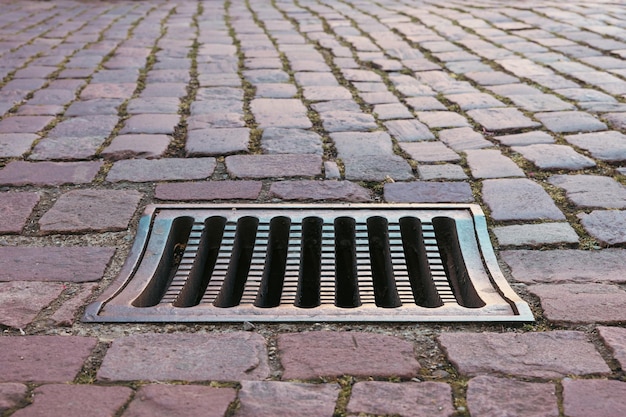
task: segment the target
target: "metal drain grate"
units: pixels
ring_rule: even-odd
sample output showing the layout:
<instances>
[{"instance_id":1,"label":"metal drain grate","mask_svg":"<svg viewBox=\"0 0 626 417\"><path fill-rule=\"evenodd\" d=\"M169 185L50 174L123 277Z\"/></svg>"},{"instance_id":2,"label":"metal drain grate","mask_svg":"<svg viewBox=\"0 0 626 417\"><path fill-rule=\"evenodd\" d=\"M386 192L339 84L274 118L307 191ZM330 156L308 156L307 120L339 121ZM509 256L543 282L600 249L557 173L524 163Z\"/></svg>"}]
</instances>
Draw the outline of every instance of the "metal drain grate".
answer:
<instances>
[{"instance_id":1,"label":"metal drain grate","mask_svg":"<svg viewBox=\"0 0 626 417\"><path fill-rule=\"evenodd\" d=\"M477 205L430 206L414 204L397 205L190 205L148 206L140 222L137 239L126 263L113 286L86 310L84 321L123 322L358 321L533 321L531 310L511 289L500 271L490 243L483 212Z\"/></svg>"}]
</instances>

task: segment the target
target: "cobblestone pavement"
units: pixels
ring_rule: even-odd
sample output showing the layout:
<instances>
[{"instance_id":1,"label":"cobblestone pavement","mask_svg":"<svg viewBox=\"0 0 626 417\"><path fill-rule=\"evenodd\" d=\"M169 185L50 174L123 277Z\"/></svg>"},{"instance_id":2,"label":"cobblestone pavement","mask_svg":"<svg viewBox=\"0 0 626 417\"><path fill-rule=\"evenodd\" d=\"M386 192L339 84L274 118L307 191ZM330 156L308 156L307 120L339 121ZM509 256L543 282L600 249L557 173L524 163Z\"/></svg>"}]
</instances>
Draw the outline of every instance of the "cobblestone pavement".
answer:
<instances>
[{"instance_id":1,"label":"cobblestone pavement","mask_svg":"<svg viewBox=\"0 0 626 417\"><path fill-rule=\"evenodd\" d=\"M373 415L430 416L626 416L626 92L626 10L622 1L387 0L29 1L0 0L0 416L314 416ZM150 202L476 202L487 212L491 236L503 268L514 289L533 306L538 322L526 325L452 324L329 324L188 325L90 324L79 321L84 307L112 283L129 251L143 207Z\"/></svg>"}]
</instances>

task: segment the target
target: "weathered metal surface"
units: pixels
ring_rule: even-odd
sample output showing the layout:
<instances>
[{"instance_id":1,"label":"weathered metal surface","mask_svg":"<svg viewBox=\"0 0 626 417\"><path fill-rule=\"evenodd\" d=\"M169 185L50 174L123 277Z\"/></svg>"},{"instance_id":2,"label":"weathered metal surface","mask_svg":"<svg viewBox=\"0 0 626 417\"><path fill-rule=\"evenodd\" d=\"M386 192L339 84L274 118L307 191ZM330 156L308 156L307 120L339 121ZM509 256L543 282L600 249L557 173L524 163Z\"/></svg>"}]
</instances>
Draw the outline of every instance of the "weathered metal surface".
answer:
<instances>
[{"instance_id":1,"label":"weathered metal surface","mask_svg":"<svg viewBox=\"0 0 626 417\"><path fill-rule=\"evenodd\" d=\"M529 306L513 292L501 272L491 246L483 213L477 205L431 205L409 204L370 205L281 205L181 205L149 206L141 219L136 241L120 274L109 290L86 309L84 321L124 322L357 321L533 321Z\"/></svg>"}]
</instances>

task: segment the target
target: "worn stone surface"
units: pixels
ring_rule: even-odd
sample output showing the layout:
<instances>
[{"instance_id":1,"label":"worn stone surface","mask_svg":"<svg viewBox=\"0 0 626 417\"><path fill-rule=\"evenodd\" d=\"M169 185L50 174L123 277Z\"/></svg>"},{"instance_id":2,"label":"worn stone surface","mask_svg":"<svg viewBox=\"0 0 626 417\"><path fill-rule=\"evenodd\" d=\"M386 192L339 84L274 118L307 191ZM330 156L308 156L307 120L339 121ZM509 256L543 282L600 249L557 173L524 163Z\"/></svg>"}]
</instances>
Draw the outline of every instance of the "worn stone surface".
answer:
<instances>
[{"instance_id":1,"label":"worn stone surface","mask_svg":"<svg viewBox=\"0 0 626 417\"><path fill-rule=\"evenodd\" d=\"M113 417L129 399L132 393L131 389L127 387L105 387L89 385L44 385L35 389L33 403L24 408L17 411L12 415L20 417L44 417L54 415L72 417L80 417L84 416L95 417Z\"/></svg>"},{"instance_id":2,"label":"worn stone surface","mask_svg":"<svg viewBox=\"0 0 626 417\"><path fill-rule=\"evenodd\" d=\"M447 179L450 180L463 180L468 178L463 169L460 165L450 164L439 164L435 165L419 165L418 168L419 177L423 180Z\"/></svg>"},{"instance_id":3,"label":"worn stone surface","mask_svg":"<svg viewBox=\"0 0 626 417\"><path fill-rule=\"evenodd\" d=\"M611 327L599 326L598 331L599 335L610 350L613 356L620 365L623 370L626 366L626 329L618 327Z\"/></svg>"},{"instance_id":4,"label":"worn stone surface","mask_svg":"<svg viewBox=\"0 0 626 417\"><path fill-rule=\"evenodd\" d=\"M168 158L153 160L143 159L123 160L115 162L107 176L107 180L111 182L129 181L132 182L145 182L175 180L205 179L211 176L216 166L216 162L215 158L208 157L204 158Z\"/></svg>"},{"instance_id":5,"label":"worn stone surface","mask_svg":"<svg viewBox=\"0 0 626 417\"><path fill-rule=\"evenodd\" d=\"M626 135L620 132L614 131L608 131L606 132L599 132L574 135L569 135L565 137L568 142L582 149L586 150L595 158L605 161L621 161L626 160Z\"/></svg>"},{"instance_id":6,"label":"worn stone surface","mask_svg":"<svg viewBox=\"0 0 626 417\"><path fill-rule=\"evenodd\" d=\"M555 384L551 383L537 383L523 382L510 379L487 376L477 376L469 381L467 393L467 405L472 416L481 417L512 416L545 417L559 417Z\"/></svg>"},{"instance_id":7,"label":"worn stone surface","mask_svg":"<svg viewBox=\"0 0 626 417\"><path fill-rule=\"evenodd\" d=\"M0 323L5 326L16 328L23 328L30 324L40 312L44 308L57 298L63 290L62 284L49 282L47 283L36 282L14 281L12 282L0 282Z\"/></svg>"},{"instance_id":8,"label":"worn stone surface","mask_svg":"<svg viewBox=\"0 0 626 417\"><path fill-rule=\"evenodd\" d=\"M481 109L469 110L466 114L488 131L498 132L516 130L527 128L531 128L539 126L539 124L523 115L521 112L513 108L490 108L486 109Z\"/></svg>"},{"instance_id":9,"label":"worn stone surface","mask_svg":"<svg viewBox=\"0 0 626 417\"><path fill-rule=\"evenodd\" d=\"M47 319L51 322L59 326L71 326L75 323L77 314L80 309L87 304L88 299L92 296L93 291L97 288L97 284L84 284L75 287L67 291L73 297L65 302Z\"/></svg>"},{"instance_id":10,"label":"worn stone surface","mask_svg":"<svg viewBox=\"0 0 626 417\"><path fill-rule=\"evenodd\" d=\"M384 123L390 134L397 140L401 142L408 142L426 140L433 140L435 137L427 126L414 119L409 120L392 120Z\"/></svg>"},{"instance_id":11,"label":"worn stone surface","mask_svg":"<svg viewBox=\"0 0 626 417\"><path fill-rule=\"evenodd\" d=\"M461 127L468 126L469 124L467 120L461 115L453 112L445 111L421 111L416 113L419 120L430 128L438 128Z\"/></svg>"},{"instance_id":12,"label":"worn stone surface","mask_svg":"<svg viewBox=\"0 0 626 417\"><path fill-rule=\"evenodd\" d=\"M270 188L270 194L274 197L286 200L328 200L352 202L363 202L370 201L371 197L368 190L358 185L348 181L317 181L304 180L300 181L285 181L273 183Z\"/></svg>"},{"instance_id":13,"label":"worn stone surface","mask_svg":"<svg viewBox=\"0 0 626 417\"><path fill-rule=\"evenodd\" d=\"M563 404L565 415L573 417L618 417L623 416L626 412L626 404L623 400L626 394L626 382L610 380L574 380L568 379L563 381Z\"/></svg>"},{"instance_id":14,"label":"worn stone surface","mask_svg":"<svg viewBox=\"0 0 626 417\"><path fill-rule=\"evenodd\" d=\"M269 375L269 370L265 340L258 334L243 332L231 332L233 333L193 334L139 334L116 339L106 355L98 374L98 380L115 381L144 380L171 380L202 381L209 380L232 381L266 379Z\"/></svg>"},{"instance_id":15,"label":"worn stone surface","mask_svg":"<svg viewBox=\"0 0 626 417\"><path fill-rule=\"evenodd\" d=\"M172 139L166 135L128 135L121 135L114 138L110 145L103 150L100 155L107 159L114 160L137 158L145 158L149 159L161 157L166 151Z\"/></svg>"},{"instance_id":16,"label":"worn stone surface","mask_svg":"<svg viewBox=\"0 0 626 417\"><path fill-rule=\"evenodd\" d=\"M450 386L444 383L433 382L407 383L397 383L373 381L356 382L353 386L347 412L356 414L363 413L379 415L399 415L407 417L434 416L449 416L453 414L454 410L451 399L452 393Z\"/></svg>"},{"instance_id":17,"label":"worn stone surface","mask_svg":"<svg viewBox=\"0 0 626 417\"><path fill-rule=\"evenodd\" d=\"M120 130L120 134L164 134L173 135L176 127L180 120L180 116L177 114L140 114L136 115L133 115L125 121L124 127Z\"/></svg>"},{"instance_id":18,"label":"worn stone surface","mask_svg":"<svg viewBox=\"0 0 626 417\"><path fill-rule=\"evenodd\" d=\"M312 125L306 114L306 109L300 100L294 99L273 99L257 98L252 101L250 105L256 121L260 128L276 127L291 128L299 128L306 129L311 127Z\"/></svg>"},{"instance_id":19,"label":"worn stone surface","mask_svg":"<svg viewBox=\"0 0 626 417\"><path fill-rule=\"evenodd\" d=\"M73 190L61 195L51 209L43 215L39 222L40 230L45 233L60 232L112 231L126 229L141 199L141 194L133 190L100 190L86 189L84 190Z\"/></svg>"},{"instance_id":20,"label":"worn stone surface","mask_svg":"<svg viewBox=\"0 0 626 417\"><path fill-rule=\"evenodd\" d=\"M431 141L429 142L415 142L417 143L403 142L400 144L401 148L410 155L412 159L418 162L453 162L458 161L462 158L457 153L442 143L437 141Z\"/></svg>"},{"instance_id":21,"label":"worn stone surface","mask_svg":"<svg viewBox=\"0 0 626 417\"><path fill-rule=\"evenodd\" d=\"M494 227L493 231L500 245L512 245L521 246L525 245L540 246L545 244L568 243L577 243L579 238L575 230L568 223L542 223L540 224L531 224Z\"/></svg>"},{"instance_id":22,"label":"worn stone surface","mask_svg":"<svg viewBox=\"0 0 626 417\"><path fill-rule=\"evenodd\" d=\"M626 305L626 292L616 286L604 284L561 284L557 285L540 284L529 287L529 291L539 297L546 317L549 321L560 323L613 323L626 321L626 311L621 307Z\"/></svg>"},{"instance_id":23,"label":"worn stone surface","mask_svg":"<svg viewBox=\"0 0 626 417\"><path fill-rule=\"evenodd\" d=\"M104 271L115 251L115 248L97 247L18 247L0 246L0 270L4 271L0 277L0 281L50 281L81 282L96 281L102 278Z\"/></svg>"},{"instance_id":24,"label":"worn stone surface","mask_svg":"<svg viewBox=\"0 0 626 417\"><path fill-rule=\"evenodd\" d=\"M199 200L228 200L232 199L251 200L257 199L261 191L262 183L257 181L246 181L248 180L236 181L227 180L224 181L184 182L166 183L158 184L155 190L155 198L162 200L188 201Z\"/></svg>"},{"instance_id":25,"label":"worn stone surface","mask_svg":"<svg viewBox=\"0 0 626 417\"><path fill-rule=\"evenodd\" d=\"M626 211L620 210L596 210L588 214L583 212L577 215L586 231L592 236L602 243L612 245L626 242Z\"/></svg>"},{"instance_id":26,"label":"worn stone surface","mask_svg":"<svg viewBox=\"0 0 626 417\"><path fill-rule=\"evenodd\" d=\"M20 157L30 149L34 141L40 137L37 134L25 133L13 134L9 133L7 134L0 134L0 157L5 158Z\"/></svg>"},{"instance_id":27,"label":"worn stone surface","mask_svg":"<svg viewBox=\"0 0 626 417\"><path fill-rule=\"evenodd\" d=\"M525 175L523 170L509 158L503 155L498 150L484 149L479 150L471 149L465 151L468 163L473 177L478 179L489 178L520 177L524 177Z\"/></svg>"},{"instance_id":28,"label":"worn stone surface","mask_svg":"<svg viewBox=\"0 0 626 417\"><path fill-rule=\"evenodd\" d=\"M188 156L210 156L225 155L247 151L250 139L250 131L246 128L223 128L221 129L198 129L189 131L185 147Z\"/></svg>"},{"instance_id":29,"label":"worn stone surface","mask_svg":"<svg viewBox=\"0 0 626 417\"><path fill-rule=\"evenodd\" d=\"M0 382L72 382L82 367L84 362L90 354L97 342L97 338L73 336L20 336L16 337L0 337L0 365L3 370L0 374Z\"/></svg>"},{"instance_id":30,"label":"worn stone surface","mask_svg":"<svg viewBox=\"0 0 626 417\"><path fill-rule=\"evenodd\" d=\"M514 220L528 220L541 219L564 220L566 216L557 208L552 199L542 187L536 183L528 179L493 179L483 181L483 197L491 212L491 217L495 220L499 221Z\"/></svg>"},{"instance_id":31,"label":"worn stone surface","mask_svg":"<svg viewBox=\"0 0 626 417\"><path fill-rule=\"evenodd\" d=\"M323 151L322 137L315 132L298 129L268 128L263 131L261 142L261 147L265 153L272 154L316 154L321 155Z\"/></svg>"},{"instance_id":32,"label":"worn stone surface","mask_svg":"<svg viewBox=\"0 0 626 417\"><path fill-rule=\"evenodd\" d=\"M550 178L549 182L554 185L565 189L566 193L568 199L578 206L583 207L625 208L626 208L626 188L612 178L608 177L592 175L555 175Z\"/></svg>"},{"instance_id":33,"label":"worn stone surface","mask_svg":"<svg viewBox=\"0 0 626 417\"><path fill-rule=\"evenodd\" d=\"M228 171L232 176L242 178L260 178L283 177L313 177L321 174L322 158L318 155L234 155L227 157L225 161Z\"/></svg>"},{"instance_id":34,"label":"worn stone surface","mask_svg":"<svg viewBox=\"0 0 626 417\"><path fill-rule=\"evenodd\" d=\"M578 283L601 282L626 282L626 278L622 272L626 267L626 251L622 249L608 249L591 251L566 249L564 250L536 251L528 250L501 251L499 256L511 267L512 275L516 280L527 283L561 283L574 282Z\"/></svg>"},{"instance_id":35,"label":"worn stone surface","mask_svg":"<svg viewBox=\"0 0 626 417\"><path fill-rule=\"evenodd\" d=\"M607 374L611 371L583 332L569 331L551 331L538 333L478 333L462 332L452 333L446 332L441 334L438 339L450 360L460 373L471 376L486 374L491 375L514 375L522 377L548 378L557 378L570 375Z\"/></svg>"},{"instance_id":36,"label":"worn stone surface","mask_svg":"<svg viewBox=\"0 0 626 417\"><path fill-rule=\"evenodd\" d=\"M54 117L50 116L15 116L3 119L0 123L0 133L36 133L44 129L48 124L54 120Z\"/></svg>"},{"instance_id":37,"label":"worn stone surface","mask_svg":"<svg viewBox=\"0 0 626 417\"><path fill-rule=\"evenodd\" d=\"M98 150L105 141L105 136L95 136L73 137L64 137L46 138L41 141L34 147L33 151L29 157L30 160L73 160L90 159L95 156Z\"/></svg>"},{"instance_id":38,"label":"worn stone surface","mask_svg":"<svg viewBox=\"0 0 626 417\"><path fill-rule=\"evenodd\" d=\"M337 384L312 384L266 381L242 381L242 387L239 394L240 407L234 415L238 417L270 417L293 414L295 404L298 416L307 417L332 417L333 415L340 388Z\"/></svg>"},{"instance_id":39,"label":"worn stone surface","mask_svg":"<svg viewBox=\"0 0 626 417\"><path fill-rule=\"evenodd\" d=\"M468 127L463 127L459 128L447 129L439 132L439 139L447 145L456 151L464 151L474 149L479 149L493 146L493 144L487 140L479 133Z\"/></svg>"},{"instance_id":40,"label":"worn stone surface","mask_svg":"<svg viewBox=\"0 0 626 417\"><path fill-rule=\"evenodd\" d=\"M236 392L234 388L217 388L204 386L184 385L148 385L140 387L134 398L122 415L126 417L165 417L174 415L182 417L224 417L231 402L235 400Z\"/></svg>"},{"instance_id":41,"label":"worn stone surface","mask_svg":"<svg viewBox=\"0 0 626 417\"><path fill-rule=\"evenodd\" d=\"M562 112L557 112L537 113L533 116L542 122L542 124L549 130L556 133L587 132L606 130L607 126L595 117L585 112L573 111L566 111Z\"/></svg>"},{"instance_id":42,"label":"worn stone surface","mask_svg":"<svg viewBox=\"0 0 626 417\"><path fill-rule=\"evenodd\" d=\"M41 198L37 192L5 192L0 194L0 233L19 233L25 225L31 213Z\"/></svg>"},{"instance_id":43,"label":"worn stone surface","mask_svg":"<svg viewBox=\"0 0 626 417\"><path fill-rule=\"evenodd\" d=\"M412 344L399 338L385 335L354 332L342 332L312 331L311 332L279 334L278 339L278 347L282 366L284 370L282 379L314 379L326 376L335 376L348 375L365 377L370 376L392 376L409 378L415 376L419 372L420 366L416 360Z\"/></svg>"},{"instance_id":44,"label":"worn stone surface","mask_svg":"<svg viewBox=\"0 0 626 417\"><path fill-rule=\"evenodd\" d=\"M373 116L359 111L345 111L340 110L320 113L324 129L329 132L343 132L368 131L378 128Z\"/></svg>"},{"instance_id":45,"label":"worn stone surface","mask_svg":"<svg viewBox=\"0 0 626 417\"><path fill-rule=\"evenodd\" d=\"M0 172L0 184L17 186L30 184L35 185L59 185L71 183L76 184L90 183L96 176L102 165L102 162L96 161L72 162L37 162L11 161Z\"/></svg>"},{"instance_id":46,"label":"worn stone surface","mask_svg":"<svg viewBox=\"0 0 626 417\"><path fill-rule=\"evenodd\" d=\"M428 203L462 203L473 202L474 198L469 184L465 182L433 182L415 181L417 182L395 183L387 183L384 187L384 197L387 202L399 202Z\"/></svg>"},{"instance_id":47,"label":"worn stone surface","mask_svg":"<svg viewBox=\"0 0 626 417\"><path fill-rule=\"evenodd\" d=\"M513 146L512 150L521 154L527 159L534 163L538 168L550 170L555 169L578 170L593 167L596 165L593 160L578 153L570 147L564 145L550 144L535 144L526 146Z\"/></svg>"},{"instance_id":48,"label":"worn stone surface","mask_svg":"<svg viewBox=\"0 0 626 417\"><path fill-rule=\"evenodd\" d=\"M524 146L536 144L550 144L555 142L555 139L549 134L545 132L537 131L528 132L508 135L496 136L493 138L501 143L508 146Z\"/></svg>"},{"instance_id":49,"label":"worn stone surface","mask_svg":"<svg viewBox=\"0 0 626 417\"><path fill-rule=\"evenodd\" d=\"M0 383L0 412L4 413L6 411L16 406L25 399L27 392L27 386L23 384L17 383Z\"/></svg>"}]
</instances>

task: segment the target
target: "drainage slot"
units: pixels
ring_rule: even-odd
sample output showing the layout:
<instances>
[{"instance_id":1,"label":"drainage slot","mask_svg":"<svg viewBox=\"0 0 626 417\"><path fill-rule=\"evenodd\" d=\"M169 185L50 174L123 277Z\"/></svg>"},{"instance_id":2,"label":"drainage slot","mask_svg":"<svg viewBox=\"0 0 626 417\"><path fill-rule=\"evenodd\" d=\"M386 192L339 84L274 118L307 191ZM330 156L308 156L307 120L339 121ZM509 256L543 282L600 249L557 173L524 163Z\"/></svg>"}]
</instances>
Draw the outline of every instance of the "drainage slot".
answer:
<instances>
[{"instance_id":1,"label":"drainage slot","mask_svg":"<svg viewBox=\"0 0 626 417\"><path fill-rule=\"evenodd\" d=\"M179 266L189 238L193 225L194 221L193 217L186 216L177 218L172 221L171 226L164 250L162 254L154 274L148 284L139 296L133 301L132 305L136 307L151 307L158 304L167 290L175 275Z\"/></svg>"},{"instance_id":2,"label":"drainage slot","mask_svg":"<svg viewBox=\"0 0 626 417\"><path fill-rule=\"evenodd\" d=\"M201 236L197 254L187 280L176 300L172 303L176 307L191 307L199 304L209 283L217 261L223 237L226 221L225 217L217 216L213 216L204 221L204 229Z\"/></svg>"},{"instance_id":3,"label":"drainage slot","mask_svg":"<svg viewBox=\"0 0 626 417\"><path fill-rule=\"evenodd\" d=\"M453 218L447 217L436 217L432 220L434 228L437 244L439 248L443 265L451 287L458 304L464 307L471 308L479 308L485 306L484 302L477 293L470 279L464 259L461 250L456 227L456 222Z\"/></svg>"},{"instance_id":4,"label":"drainage slot","mask_svg":"<svg viewBox=\"0 0 626 417\"><path fill-rule=\"evenodd\" d=\"M388 222L384 217L378 216L367 218L367 224L369 249L373 284L374 288L375 302L378 307L392 308L399 307L402 305L397 291L393 268L389 239Z\"/></svg>"},{"instance_id":5,"label":"drainage slot","mask_svg":"<svg viewBox=\"0 0 626 417\"><path fill-rule=\"evenodd\" d=\"M424 241L421 221L417 218L413 217L403 217L399 221L406 263L414 299L416 304L423 307L434 308L442 306L443 304L434 283L432 274L429 266L427 253Z\"/></svg>"},{"instance_id":6,"label":"drainage slot","mask_svg":"<svg viewBox=\"0 0 626 417\"><path fill-rule=\"evenodd\" d=\"M244 290L250 268L259 220L257 217L247 216L239 219L237 223L237 227L231 257L226 275L220 291L214 302L214 306L224 308L233 307L239 304Z\"/></svg>"},{"instance_id":7,"label":"drainage slot","mask_svg":"<svg viewBox=\"0 0 626 417\"><path fill-rule=\"evenodd\" d=\"M278 217L274 217L270 222L267 251L265 262L264 270L256 300L254 305L258 307L267 308L276 307L280 305L289 246L289 237L291 221L288 217L282 216Z\"/></svg>"},{"instance_id":8,"label":"drainage slot","mask_svg":"<svg viewBox=\"0 0 626 417\"><path fill-rule=\"evenodd\" d=\"M355 219L348 217L337 217L334 222L335 240L335 303L336 307L349 308L353 308L361 305L358 286L357 254L356 249L356 224Z\"/></svg>"},{"instance_id":9,"label":"drainage slot","mask_svg":"<svg viewBox=\"0 0 626 417\"><path fill-rule=\"evenodd\" d=\"M323 219L316 217L308 217L303 219L302 226L300 265L297 291L296 296L295 306L302 308L312 308L320 306L320 288L322 231Z\"/></svg>"}]
</instances>

